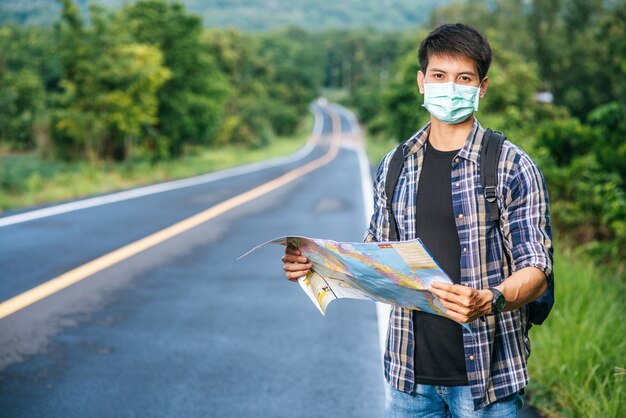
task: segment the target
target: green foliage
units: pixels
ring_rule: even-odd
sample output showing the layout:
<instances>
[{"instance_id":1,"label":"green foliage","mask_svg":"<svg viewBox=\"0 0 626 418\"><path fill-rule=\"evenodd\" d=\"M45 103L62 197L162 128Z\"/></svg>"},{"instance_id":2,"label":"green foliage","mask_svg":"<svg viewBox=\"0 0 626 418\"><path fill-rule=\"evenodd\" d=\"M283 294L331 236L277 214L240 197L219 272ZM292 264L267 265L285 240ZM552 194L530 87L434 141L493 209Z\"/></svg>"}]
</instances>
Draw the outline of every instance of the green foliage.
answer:
<instances>
[{"instance_id":1,"label":"green foliage","mask_svg":"<svg viewBox=\"0 0 626 418\"><path fill-rule=\"evenodd\" d=\"M275 28L295 25L315 31L331 28L351 28L369 26L387 30L393 30L411 28L423 23L433 9L451 0L421 0L418 5L412 0L388 0L384 2L373 0L347 0L340 2L329 0L274 0L270 2L263 0L240 0L234 1L212 0L180 0L181 3L201 16L206 26L225 28L235 27L247 31L263 31ZM54 0L22 0L6 2L0 6L5 13L0 13L0 24L8 22L49 25L58 15L58 8ZM119 0L94 0L101 6L116 7L126 2ZM88 2L80 1L83 5Z\"/></svg>"},{"instance_id":2,"label":"green foliage","mask_svg":"<svg viewBox=\"0 0 626 418\"><path fill-rule=\"evenodd\" d=\"M323 83L324 53L318 46L319 36L294 28L254 36L246 35L234 30L204 33L199 17L188 13L181 4L157 0L142 0L113 12L92 5L87 21L73 0L62 0L61 18L53 30L5 27L0 29L0 97L1 118L0 140L14 149L39 149L43 153L52 148L55 156L67 160L83 158L92 161L104 160L159 159L178 156L188 146L237 143L257 147L268 144L274 134L286 135L294 132L301 117Z\"/></svg>"},{"instance_id":3,"label":"green foliage","mask_svg":"<svg viewBox=\"0 0 626 418\"><path fill-rule=\"evenodd\" d=\"M612 102L594 109L589 115L589 123L599 131L599 139L595 144L595 154L600 164L608 171L615 171L621 176L622 184L626 188L626 104L616 102Z\"/></svg>"},{"instance_id":4,"label":"green foliage","mask_svg":"<svg viewBox=\"0 0 626 418\"><path fill-rule=\"evenodd\" d=\"M598 259L611 263L621 275L626 269L626 183L625 179L626 141L625 107L615 102L600 107L592 112L589 118L591 125L585 125L573 118L544 123L538 131L537 144L548 152L543 158L544 173L548 182L551 195L552 209L555 214L556 225L563 233Z\"/></svg>"},{"instance_id":5,"label":"green foliage","mask_svg":"<svg viewBox=\"0 0 626 418\"><path fill-rule=\"evenodd\" d=\"M316 97L323 81L323 73L324 57L322 51L317 47L316 36L297 28L289 28L282 30L274 31L260 36L257 52L259 59L267 67L268 82L266 86L269 102L266 110L271 125L278 135L287 135L293 133L297 125L300 115L306 112L307 106Z\"/></svg>"},{"instance_id":6,"label":"green foliage","mask_svg":"<svg viewBox=\"0 0 626 418\"><path fill-rule=\"evenodd\" d=\"M419 68L415 51L401 57L398 63L397 71L384 92L384 98L386 106L386 112L388 123L387 131L393 137L400 141L406 140L430 119L427 111L421 107L423 100L417 85L417 72Z\"/></svg>"},{"instance_id":7,"label":"green foliage","mask_svg":"<svg viewBox=\"0 0 626 418\"><path fill-rule=\"evenodd\" d=\"M10 143L14 148L20 150L31 149L35 147L33 127L42 113L45 94L41 79L29 69L23 69L16 72L0 72L0 140Z\"/></svg>"},{"instance_id":8,"label":"green foliage","mask_svg":"<svg viewBox=\"0 0 626 418\"><path fill-rule=\"evenodd\" d=\"M27 150L34 149L46 137L46 103L48 95L46 90L55 85L61 74L60 63L53 51L53 43L50 30L37 28L23 28L15 26L0 27L0 143L9 144L11 148L19 150Z\"/></svg>"},{"instance_id":9,"label":"green foliage","mask_svg":"<svg viewBox=\"0 0 626 418\"><path fill-rule=\"evenodd\" d=\"M384 90L391 81L394 62L398 57L415 48L415 37L413 33L379 32L367 30L357 31L331 31L324 38L327 60L325 86L345 89L350 94L345 103L355 109L360 120L369 125L370 129L379 131L384 129L386 115L382 114L385 106Z\"/></svg>"},{"instance_id":10,"label":"green foliage","mask_svg":"<svg viewBox=\"0 0 626 418\"><path fill-rule=\"evenodd\" d=\"M77 9L70 0L66 0L63 11L63 19L59 28L64 69L64 77L61 81L62 93L56 96L56 107L53 113L54 138L58 155L69 159L84 155L91 160L102 158L120 160L129 158L133 148L144 128L155 124L158 105L157 92L161 86L170 76L170 71L163 67L161 51L150 45L133 43L122 29L124 23L108 15L101 9L93 8L91 15L93 26L86 28L77 14Z\"/></svg>"},{"instance_id":11,"label":"green foliage","mask_svg":"<svg viewBox=\"0 0 626 418\"><path fill-rule=\"evenodd\" d=\"M207 52L201 41L202 28L200 18L187 12L181 4L168 3L163 0L142 0L124 8L121 12L121 18L127 24L131 36L137 42L154 46L163 53L164 63L171 73L171 77L158 91L157 96L159 105L157 130L161 139L167 142L168 154L179 155L185 143L202 144L207 145L213 143L223 116L224 102L228 93L228 87L224 78L213 59Z\"/></svg>"},{"instance_id":12,"label":"green foliage","mask_svg":"<svg viewBox=\"0 0 626 418\"><path fill-rule=\"evenodd\" d=\"M212 31L206 35L205 40L206 48L214 58L218 67L226 76L233 93L227 98L225 105L226 116L216 139L218 144L236 143L241 145L260 146L266 144L271 136L271 127L265 113L270 103L270 99L268 95L268 86L263 82L269 78L269 66L257 54L258 45L254 40L235 30L226 31Z\"/></svg>"},{"instance_id":13,"label":"green foliage","mask_svg":"<svg viewBox=\"0 0 626 418\"><path fill-rule=\"evenodd\" d=\"M556 104L567 106L573 114L583 119L593 108L614 100L624 100L626 88L626 68L623 64L625 59L626 4L620 2L612 9L608 9L602 0L586 1L571 0L558 2L548 1L535 1L528 17L532 35L536 59L549 88L555 93Z\"/></svg>"},{"instance_id":14,"label":"green foliage","mask_svg":"<svg viewBox=\"0 0 626 418\"><path fill-rule=\"evenodd\" d=\"M503 116L503 124L497 128L504 131L523 127L531 120L538 120L544 117L545 107L538 104L535 99L536 92L540 90L540 83L537 65L499 40L498 32L490 29L487 33L493 53L493 60L488 74L489 78L487 93L480 104L479 117L483 114L499 114Z\"/></svg>"},{"instance_id":15,"label":"green foliage","mask_svg":"<svg viewBox=\"0 0 626 418\"><path fill-rule=\"evenodd\" d=\"M565 166L571 163L573 158L583 156L590 152L594 146L599 140L599 132L595 129L587 125L582 124L577 118L568 118L542 123L537 131L537 145L545 147L548 151L551 158L558 166Z\"/></svg>"},{"instance_id":16,"label":"green foliage","mask_svg":"<svg viewBox=\"0 0 626 418\"><path fill-rule=\"evenodd\" d=\"M152 162L148 160L125 162L95 162L79 161L65 162L42 159L34 153L18 155L0 155L0 211L4 210L54 202L97 194L107 193L121 189L174 179L183 178L288 154L294 151L303 144L310 133L313 118L309 117L298 129L295 136L275 138L267 147L252 150L233 144L211 147L197 147L187 148L185 153L181 158Z\"/></svg>"},{"instance_id":17,"label":"green foliage","mask_svg":"<svg viewBox=\"0 0 626 418\"><path fill-rule=\"evenodd\" d=\"M624 417L624 402L626 395L626 378L624 356L626 349L626 321L626 306L623 302L625 287L612 271L596 266L595 262L579 254L557 252L555 256L555 270L558 277L565 277L556 285L555 306L546 323L531 329L532 352L529 362L529 373L531 377L528 393L532 404L550 417Z\"/></svg>"},{"instance_id":18,"label":"green foliage","mask_svg":"<svg viewBox=\"0 0 626 418\"><path fill-rule=\"evenodd\" d=\"M53 30L47 28L27 27L9 25L0 27L0 72L8 72L28 70L38 75L41 79L44 86L48 89L52 88L62 76L61 63L55 51L56 45Z\"/></svg>"}]
</instances>

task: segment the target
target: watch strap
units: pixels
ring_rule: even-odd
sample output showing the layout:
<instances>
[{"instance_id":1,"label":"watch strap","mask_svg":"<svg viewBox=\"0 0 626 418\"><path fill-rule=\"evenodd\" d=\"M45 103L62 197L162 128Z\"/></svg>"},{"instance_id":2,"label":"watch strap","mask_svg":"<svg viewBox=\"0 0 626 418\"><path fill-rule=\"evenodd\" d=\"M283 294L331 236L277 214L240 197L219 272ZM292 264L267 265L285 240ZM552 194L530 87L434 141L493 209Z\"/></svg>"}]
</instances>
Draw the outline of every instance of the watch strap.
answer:
<instances>
[{"instance_id":1,"label":"watch strap","mask_svg":"<svg viewBox=\"0 0 626 418\"><path fill-rule=\"evenodd\" d=\"M498 289L494 288L489 288L493 295L492 302L492 314L496 314L502 312L504 308L506 301L503 294Z\"/></svg>"}]
</instances>

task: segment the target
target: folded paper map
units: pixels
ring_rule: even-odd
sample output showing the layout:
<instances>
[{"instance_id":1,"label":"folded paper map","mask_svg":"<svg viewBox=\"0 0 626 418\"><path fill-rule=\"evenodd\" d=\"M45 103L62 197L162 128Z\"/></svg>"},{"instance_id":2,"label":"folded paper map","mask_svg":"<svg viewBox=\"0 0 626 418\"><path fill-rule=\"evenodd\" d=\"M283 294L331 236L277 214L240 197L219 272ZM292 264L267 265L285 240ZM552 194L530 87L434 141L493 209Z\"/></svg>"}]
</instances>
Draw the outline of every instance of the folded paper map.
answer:
<instances>
[{"instance_id":1,"label":"folded paper map","mask_svg":"<svg viewBox=\"0 0 626 418\"><path fill-rule=\"evenodd\" d=\"M428 290L431 283L435 281L453 284L453 282L437 264L419 239L409 241L391 242L349 243L295 236L287 236L274 239L258 246L242 256L243 257L262 246L268 244L292 245L300 250L312 264L311 272L298 280L302 288L323 315L329 303L335 299L346 298L372 300L443 316L446 310L435 296Z\"/></svg>"}]
</instances>

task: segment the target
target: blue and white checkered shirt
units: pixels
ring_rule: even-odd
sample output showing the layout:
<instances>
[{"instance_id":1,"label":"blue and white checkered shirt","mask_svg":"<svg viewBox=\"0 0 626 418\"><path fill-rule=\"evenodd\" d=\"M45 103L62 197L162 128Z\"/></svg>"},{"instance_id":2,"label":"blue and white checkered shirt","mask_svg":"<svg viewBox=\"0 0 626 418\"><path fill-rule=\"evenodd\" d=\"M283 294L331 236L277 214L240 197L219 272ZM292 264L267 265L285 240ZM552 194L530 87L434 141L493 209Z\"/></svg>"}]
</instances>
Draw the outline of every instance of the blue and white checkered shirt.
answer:
<instances>
[{"instance_id":1,"label":"blue and white checkered shirt","mask_svg":"<svg viewBox=\"0 0 626 418\"><path fill-rule=\"evenodd\" d=\"M489 220L481 183L479 152L484 130L475 119L474 126L461 150L453 160L452 173L452 202L461 249L461 284L479 289L498 286L506 277L504 272L509 270L502 248L509 252L512 272L531 266L543 270L548 277L552 269L552 243L547 190L542 174L534 162L519 148L505 140L498 166L497 197L501 214L500 223L502 234L498 233L494 224ZM531 350L527 334L527 314L526 307L486 317L485 321L477 319L470 323L471 331L463 330L463 339L467 376L476 409L481 408L495 401L520 391L528 384L526 363ZM404 392L412 392L415 386L414 375L414 340L412 311L395 305L390 316L385 357L385 377L392 386ZM421 168L430 128L428 124L404 143L404 166L393 197L393 210L397 220L401 240L415 239L415 206ZM386 206L385 179L393 151L384 157L377 170L374 188L374 211L365 241L387 241L389 236L389 220Z\"/></svg>"}]
</instances>

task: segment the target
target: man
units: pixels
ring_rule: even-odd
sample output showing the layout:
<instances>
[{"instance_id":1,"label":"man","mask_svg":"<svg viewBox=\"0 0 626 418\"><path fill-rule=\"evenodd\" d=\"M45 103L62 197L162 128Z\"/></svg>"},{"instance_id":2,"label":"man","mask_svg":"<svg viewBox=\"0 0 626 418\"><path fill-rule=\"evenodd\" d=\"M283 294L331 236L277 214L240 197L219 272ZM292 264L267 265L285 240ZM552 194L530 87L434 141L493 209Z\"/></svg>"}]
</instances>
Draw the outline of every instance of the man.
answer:
<instances>
[{"instance_id":1,"label":"man","mask_svg":"<svg viewBox=\"0 0 626 418\"><path fill-rule=\"evenodd\" d=\"M394 306L391 311L385 358L386 395L385 415L391 417L503 417L516 416L522 402L519 394L528 382L526 363L530 350L527 334L527 304L541 296L547 287L552 267L552 245L547 191L540 170L521 149L506 141L499 161L497 190L501 232L489 220L480 178L479 152L484 131L473 115L488 86L487 72L491 61L491 50L485 38L475 30L462 24L440 26L428 35L420 45L418 56L421 69L416 76L419 90L424 96L424 107L431 113L430 122L404 143L404 166L393 197L393 206L401 241L419 237L455 284L433 284L431 290L447 309L449 319ZM374 210L366 241L388 241L390 227L384 184L392 154L390 151L378 167L374 190ZM287 279L293 280L306 274L312 265L296 249L288 248L283 259ZM458 323L470 323L471 333ZM509 256L511 265L507 266L505 251Z\"/></svg>"}]
</instances>

